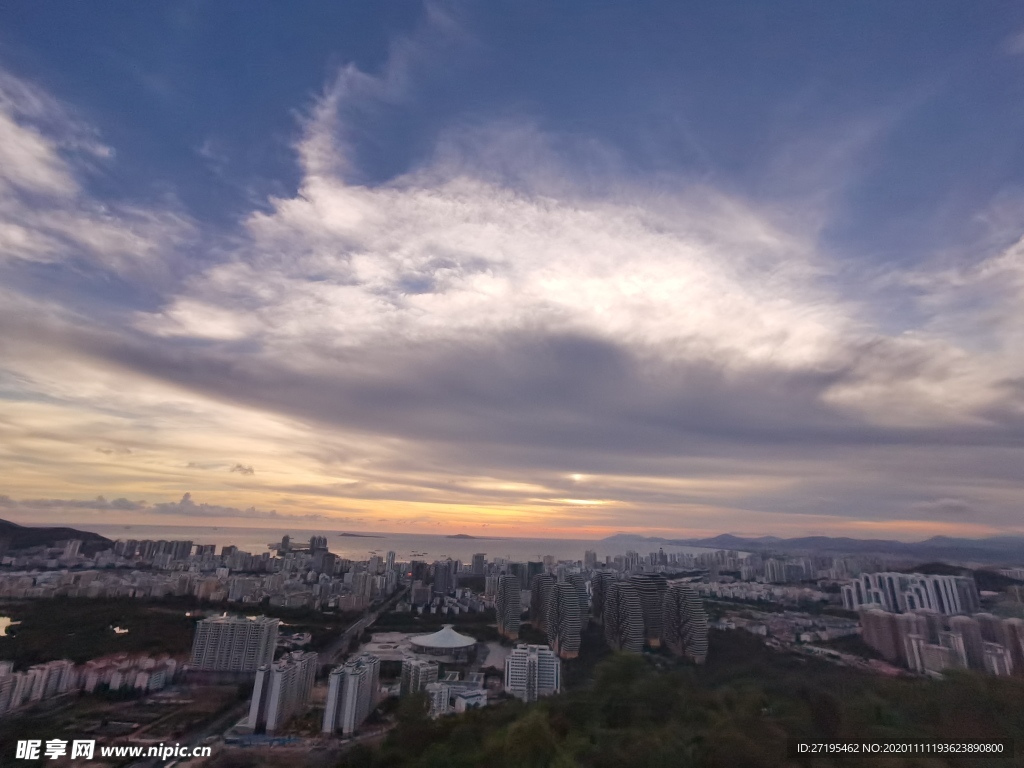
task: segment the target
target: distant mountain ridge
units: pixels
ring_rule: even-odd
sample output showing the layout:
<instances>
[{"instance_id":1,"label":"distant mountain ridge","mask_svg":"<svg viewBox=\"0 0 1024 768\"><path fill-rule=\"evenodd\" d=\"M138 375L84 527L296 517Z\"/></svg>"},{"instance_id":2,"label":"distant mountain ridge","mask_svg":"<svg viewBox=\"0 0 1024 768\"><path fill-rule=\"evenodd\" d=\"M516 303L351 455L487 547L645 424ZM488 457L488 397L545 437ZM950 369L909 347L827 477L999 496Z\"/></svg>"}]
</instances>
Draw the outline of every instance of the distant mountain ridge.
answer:
<instances>
[{"instance_id":1,"label":"distant mountain ridge","mask_svg":"<svg viewBox=\"0 0 1024 768\"><path fill-rule=\"evenodd\" d=\"M941 559L946 558L995 561L1011 558L1024 559L1024 536L1000 536L977 539L936 536L920 542L904 542L893 540L814 536L785 539L771 536L749 538L726 534L700 539L669 539L661 537L646 537L622 533L603 539L620 543L631 540L641 543L702 547L716 549L730 549L754 552L809 552L861 554L882 554Z\"/></svg>"},{"instance_id":2,"label":"distant mountain ridge","mask_svg":"<svg viewBox=\"0 0 1024 768\"><path fill-rule=\"evenodd\" d=\"M0 520L0 541L6 541L8 549L22 549L39 546L55 546L56 542L74 539L82 540L84 546L113 545L112 541L98 534L67 527L38 527L24 526L5 520Z\"/></svg>"}]
</instances>

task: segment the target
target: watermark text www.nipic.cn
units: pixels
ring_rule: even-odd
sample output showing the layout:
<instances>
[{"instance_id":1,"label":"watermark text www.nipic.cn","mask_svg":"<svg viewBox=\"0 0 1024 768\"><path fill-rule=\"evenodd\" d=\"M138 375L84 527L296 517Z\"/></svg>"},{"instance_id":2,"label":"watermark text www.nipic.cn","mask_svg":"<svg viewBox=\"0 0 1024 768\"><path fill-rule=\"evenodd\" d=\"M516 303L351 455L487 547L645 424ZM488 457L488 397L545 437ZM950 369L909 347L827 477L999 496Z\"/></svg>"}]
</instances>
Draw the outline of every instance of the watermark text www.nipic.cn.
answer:
<instances>
[{"instance_id":1,"label":"watermark text www.nipic.cn","mask_svg":"<svg viewBox=\"0 0 1024 768\"><path fill-rule=\"evenodd\" d=\"M211 746L192 747L178 744L170 745L163 744L147 746L102 746L97 750L95 740L73 740L51 739L49 740L22 740L17 742L16 759L29 760L69 758L73 760L78 759L91 760L98 756L102 758L114 757L121 758L157 758L163 760L197 757L207 757L211 755Z\"/></svg>"}]
</instances>

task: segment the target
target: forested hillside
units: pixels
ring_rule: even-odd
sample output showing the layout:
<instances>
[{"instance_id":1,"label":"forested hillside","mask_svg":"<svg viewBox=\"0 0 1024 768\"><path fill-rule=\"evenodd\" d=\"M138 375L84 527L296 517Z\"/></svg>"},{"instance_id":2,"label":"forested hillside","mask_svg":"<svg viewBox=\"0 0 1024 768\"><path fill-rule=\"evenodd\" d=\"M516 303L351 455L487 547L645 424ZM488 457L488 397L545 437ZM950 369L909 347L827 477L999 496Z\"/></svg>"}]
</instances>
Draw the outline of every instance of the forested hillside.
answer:
<instances>
[{"instance_id":1,"label":"forested hillside","mask_svg":"<svg viewBox=\"0 0 1024 768\"><path fill-rule=\"evenodd\" d=\"M795 765L890 766L1011 765L1014 761L896 759L786 760L786 738L872 740L901 739L1012 739L1024 745L1024 683L1019 679L993 678L965 673L940 681L872 676L812 659L774 653L748 634L717 632L712 636L711 653L705 667L692 667L661 656L614 655L597 665L593 684L528 706L514 702L431 722L414 698L402 702L399 726L377 752L361 747L349 752L340 764L346 768L527 768L589 766L594 768L716 766L723 768Z\"/></svg>"}]
</instances>

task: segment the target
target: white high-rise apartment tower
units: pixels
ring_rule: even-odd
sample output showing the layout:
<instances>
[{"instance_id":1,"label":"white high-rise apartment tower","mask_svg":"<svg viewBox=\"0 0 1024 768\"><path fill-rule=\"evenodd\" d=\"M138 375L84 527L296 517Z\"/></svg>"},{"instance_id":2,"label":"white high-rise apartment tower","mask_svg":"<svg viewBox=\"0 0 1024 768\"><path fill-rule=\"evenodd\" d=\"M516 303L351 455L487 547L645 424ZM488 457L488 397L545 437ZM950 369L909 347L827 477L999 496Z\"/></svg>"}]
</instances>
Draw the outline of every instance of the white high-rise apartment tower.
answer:
<instances>
[{"instance_id":1,"label":"white high-rise apartment tower","mask_svg":"<svg viewBox=\"0 0 1024 768\"><path fill-rule=\"evenodd\" d=\"M351 735L366 718L376 705L377 694L379 686L379 658L370 654L363 654L348 661L342 666L337 667L330 673L328 693L323 722L322 731L327 734L339 731L344 735Z\"/></svg>"},{"instance_id":2,"label":"white high-rise apartment tower","mask_svg":"<svg viewBox=\"0 0 1024 768\"><path fill-rule=\"evenodd\" d=\"M260 667L272 663L277 640L279 619L262 616L254 618L234 616L219 616L197 622L189 667L197 671L254 672Z\"/></svg>"},{"instance_id":3,"label":"white high-rise apartment tower","mask_svg":"<svg viewBox=\"0 0 1024 768\"><path fill-rule=\"evenodd\" d=\"M505 688L507 692L526 702L535 701L540 697L556 694L560 691L560 676L561 666L559 658L548 646L519 644L508 656L505 663Z\"/></svg>"},{"instance_id":4,"label":"white high-rise apartment tower","mask_svg":"<svg viewBox=\"0 0 1024 768\"><path fill-rule=\"evenodd\" d=\"M254 730L265 729L266 733L272 734L303 709L309 700L316 674L318 654L310 652L293 652L273 664L261 666L257 671L248 721L248 726Z\"/></svg>"}]
</instances>

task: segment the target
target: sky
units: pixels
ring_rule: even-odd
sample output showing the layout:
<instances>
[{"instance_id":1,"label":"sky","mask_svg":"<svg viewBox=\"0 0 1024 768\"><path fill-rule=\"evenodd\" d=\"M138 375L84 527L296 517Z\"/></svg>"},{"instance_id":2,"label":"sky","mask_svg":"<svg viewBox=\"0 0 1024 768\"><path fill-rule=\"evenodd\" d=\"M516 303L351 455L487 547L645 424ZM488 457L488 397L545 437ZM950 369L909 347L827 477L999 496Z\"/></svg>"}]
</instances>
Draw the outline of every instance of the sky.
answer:
<instances>
[{"instance_id":1,"label":"sky","mask_svg":"<svg viewBox=\"0 0 1024 768\"><path fill-rule=\"evenodd\" d=\"M0 6L0 517L22 523L272 525L348 530L595 538L620 531L667 536L820 534L904 540L1024 532L1024 5L937 0L806 2L289 2L54 2Z\"/></svg>"}]
</instances>

